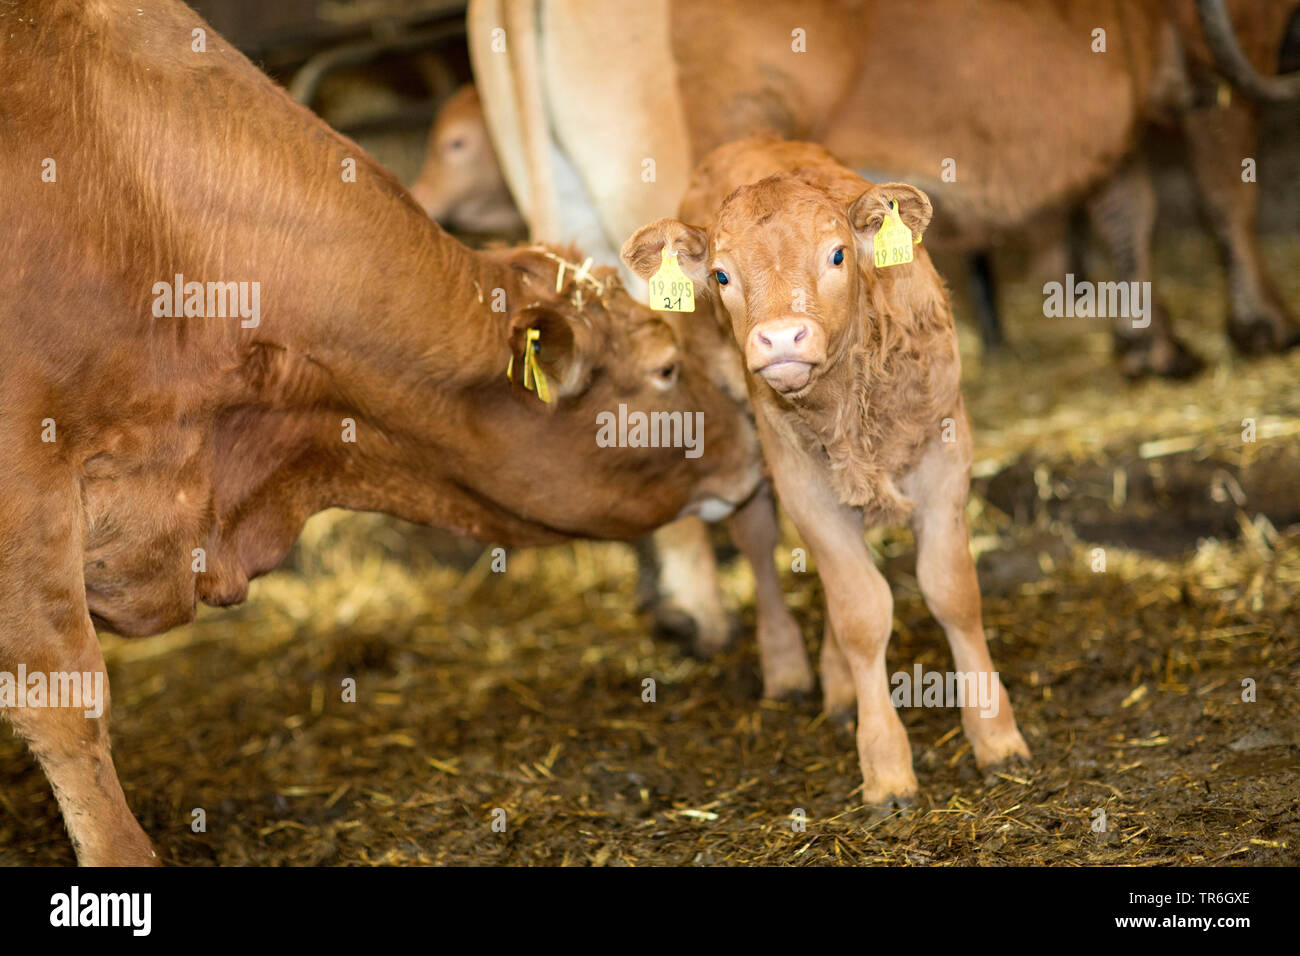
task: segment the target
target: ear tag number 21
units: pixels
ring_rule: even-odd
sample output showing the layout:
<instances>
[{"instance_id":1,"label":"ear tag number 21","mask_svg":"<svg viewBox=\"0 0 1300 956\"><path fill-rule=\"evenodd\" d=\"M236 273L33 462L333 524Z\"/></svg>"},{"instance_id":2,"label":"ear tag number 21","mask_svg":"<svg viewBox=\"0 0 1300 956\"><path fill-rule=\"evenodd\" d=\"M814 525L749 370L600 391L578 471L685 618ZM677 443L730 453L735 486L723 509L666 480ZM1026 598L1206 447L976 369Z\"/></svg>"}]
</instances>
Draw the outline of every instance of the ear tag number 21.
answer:
<instances>
[{"instance_id":1,"label":"ear tag number 21","mask_svg":"<svg viewBox=\"0 0 1300 956\"><path fill-rule=\"evenodd\" d=\"M652 309L663 311L695 312L693 282L684 275L678 262L678 256L666 243L661 254L661 264L658 270L649 280L649 304Z\"/></svg>"}]
</instances>

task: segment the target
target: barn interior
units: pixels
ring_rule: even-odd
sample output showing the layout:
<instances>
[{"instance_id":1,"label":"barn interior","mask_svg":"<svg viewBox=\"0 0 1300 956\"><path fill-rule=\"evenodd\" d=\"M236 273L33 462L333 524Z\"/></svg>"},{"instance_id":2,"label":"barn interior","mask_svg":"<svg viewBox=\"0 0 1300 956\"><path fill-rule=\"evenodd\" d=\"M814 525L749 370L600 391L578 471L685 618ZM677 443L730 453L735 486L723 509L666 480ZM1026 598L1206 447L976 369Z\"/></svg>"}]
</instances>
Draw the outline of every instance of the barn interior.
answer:
<instances>
[{"instance_id":1,"label":"barn interior","mask_svg":"<svg viewBox=\"0 0 1300 956\"><path fill-rule=\"evenodd\" d=\"M194 623L153 638L102 637L114 696L114 756L128 801L165 863L180 865L655 865L1293 864L1300 837L1300 451L1300 351L1244 359L1223 335L1225 288L1217 250L1199 215L1175 135L1151 134L1159 192L1156 291L1207 368L1191 381L1125 381L1115 367L1106 319L1044 317L1042 284L1049 272L1031 235L1009 240L993 252L1008 346L991 355L974 329L966 266L959 256L937 260L954 293L976 458L969 516L989 639L1035 763L985 778L976 771L955 708L902 708L923 793L917 807L882 815L863 807L853 737L821 715L819 700L762 701L754 634L753 581L742 560L724 553L723 585L738 631L729 650L707 661L659 634L638 590L635 550L625 543L586 542L508 552L506 574L492 571L489 543L472 542L381 515L329 511L312 518L285 566L253 583L248 602L230 610L203 609ZM209 0L193 5L256 62L409 183L416 177L435 109L469 75L461 4L442 2L261 3ZM1263 255L1291 311L1300 313L1300 109L1269 108L1258 161ZM56 802L34 759L7 730L0 741L0 865L74 863ZM950 653L918 590L911 533L894 529L869 536L896 600L889 670L946 669ZM798 533L786 522L778 562L786 595L815 661L825 613L815 563L794 571ZM1110 265L1092 248L1088 270L1104 278ZM338 688L354 678L359 701L343 702ZM510 821L504 833L488 825L498 807ZM194 832L193 809L205 809L206 829ZM645 678L655 680L655 702L642 700Z\"/></svg>"}]
</instances>

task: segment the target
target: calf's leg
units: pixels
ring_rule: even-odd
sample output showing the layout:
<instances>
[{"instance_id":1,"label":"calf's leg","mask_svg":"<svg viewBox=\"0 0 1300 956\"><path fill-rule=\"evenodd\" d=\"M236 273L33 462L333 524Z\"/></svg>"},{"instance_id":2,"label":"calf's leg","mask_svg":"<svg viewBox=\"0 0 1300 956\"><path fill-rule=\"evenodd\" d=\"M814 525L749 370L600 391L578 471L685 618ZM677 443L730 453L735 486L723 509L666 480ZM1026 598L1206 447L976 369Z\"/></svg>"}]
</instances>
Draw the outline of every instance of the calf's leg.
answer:
<instances>
[{"instance_id":1,"label":"calf's leg","mask_svg":"<svg viewBox=\"0 0 1300 956\"><path fill-rule=\"evenodd\" d=\"M756 594L757 636L765 698L779 699L806 694L812 690L814 682L800 628L787 607L774 559L774 552L779 542L779 527L770 487L765 482L750 500L727 519L727 527L734 541L751 566L755 578Z\"/></svg>"},{"instance_id":2,"label":"calf's leg","mask_svg":"<svg viewBox=\"0 0 1300 956\"><path fill-rule=\"evenodd\" d=\"M838 723L852 724L856 698L856 691L852 672L848 660L840 646L830 620L828 608L819 663L823 697L823 709L829 719Z\"/></svg>"},{"instance_id":3,"label":"calf's leg","mask_svg":"<svg viewBox=\"0 0 1300 956\"><path fill-rule=\"evenodd\" d=\"M823 468L798 449L765 433L760 419L760 430L781 501L815 557L826 596L828 615L838 645L849 665L858 704L857 743L862 774L864 803L875 805L905 805L918 790L906 731L890 699L885 653L892 628L893 600L888 585L874 564L864 539L861 511L841 505L827 482Z\"/></svg>"},{"instance_id":4,"label":"calf's leg","mask_svg":"<svg viewBox=\"0 0 1300 956\"><path fill-rule=\"evenodd\" d=\"M992 662L982 626L981 601L975 565L971 555L965 513L969 479L969 463L960 444L932 441L907 486L916 503L912 523L917 545L917 578L924 600L946 633L958 674L976 675L974 687L968 681L967 690L987 689L987 700L967 699L961 709L963 727L979 767L987 768L1014 758L1029 759L1029 750L1017 727L1010 699Z\"/></svg>"}]
</instances>

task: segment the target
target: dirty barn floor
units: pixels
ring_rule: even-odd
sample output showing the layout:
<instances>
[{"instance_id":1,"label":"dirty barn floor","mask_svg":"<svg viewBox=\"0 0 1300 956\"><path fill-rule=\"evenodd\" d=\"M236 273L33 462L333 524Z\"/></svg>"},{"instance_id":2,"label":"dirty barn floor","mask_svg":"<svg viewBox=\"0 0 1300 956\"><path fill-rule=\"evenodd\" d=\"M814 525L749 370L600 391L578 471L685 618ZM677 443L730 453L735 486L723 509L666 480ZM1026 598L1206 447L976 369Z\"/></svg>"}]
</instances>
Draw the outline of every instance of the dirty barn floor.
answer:
<instances>
[{"instance_id":1,"label":"dirty barn floor","mask_svg":"<svg viewBox=\"0 0 1300 956\"><path fill-rule=\"evenodd\" d=\"M1248 363L1231 356L1219 328L1220 289L1207 242L1193 237L1162 246L1159 284L1186 336L1212 363L1195 383L1123 385L1113 371L1101 322L1041 318L1041 296L1029 285L1007 295L1008 327L1019 357L987 365L962 330L979 465L970 510L992 649L1035 757L1033 769L982 781L951 709L904 709L923 795L919 809L873 821L855 800L859 774L851 739L819 718L817 704L760 704L754 643L745 637L719 659L700 663L648 635L648 617L635 608L635 563L627 546L589 543L509 554L506 574L492 574L473 547L378 516L330 513L312 520L289 568L254 584L250 603L154 639L104 638L113 687L115 759L131 805L167 864L1188 864L1294 864L1300 844L1300 481L1300 354ZM47 783L9 730L0 731L0 864L68 864L74 860ZM872 535L898 601L889 670L948 669L948 649L917 593L909 534ZM790 572L791 530L780 556L786 587L815 659L823 612L816 574ZM1300 307L1300 243L1272 241L1267 253L1293 307ZM725 570L728 595L752 629L748 573L733 561ZM657 703L641 702L642 678L657 679ZM355 677L358 702L341 702L340 683ZM1242 442L1242 419L1255 419L1257 442ZM206 832L191 832L193 809L206 811ZM492 832L493 809L506 811L506 833ZM807 814L803 833L790 825L796 808ZM1255 702L1242 702L1244 680L1254 681ZM1092 832L1102 810L1108 831Z\"/></svg>"}]
</instances>

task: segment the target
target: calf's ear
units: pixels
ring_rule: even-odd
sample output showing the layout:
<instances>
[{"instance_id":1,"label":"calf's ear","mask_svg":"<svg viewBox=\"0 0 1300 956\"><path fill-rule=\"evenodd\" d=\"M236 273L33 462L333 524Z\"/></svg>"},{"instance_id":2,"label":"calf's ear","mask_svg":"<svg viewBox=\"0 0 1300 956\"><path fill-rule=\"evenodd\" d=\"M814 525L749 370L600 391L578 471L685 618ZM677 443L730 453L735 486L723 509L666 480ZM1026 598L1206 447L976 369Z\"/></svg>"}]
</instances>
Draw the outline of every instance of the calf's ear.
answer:
<instances>
[{"instance_id":1,"label":"calf's ear","mask_svg":"<svg viewBox=\"0 0 1300 956\"><path fill-rule=\"evenodd\" d=\"M621 251L621 259L642 279L648 280L660 269L663 248L668 244L678 255L678 263L684 273L697 286L697 293L705 286L707 273L708 236L705 230L674 219L664 218L645 226L628 239Z\"/></svg>"},{"instance_id":2,"label":"calf's ear","mask_svg":"<svg viewBox=\"0 0 1300 956\"><path fill-rule=\"evenodd\" d=\"M556 399L579 394L589 383L592 371L591 348L586 331L560 310L544 305L534 305L522 308L511 316L508 328L508 340L512 359L512 379L518 387L523 387L527 349L532 348L545 377L551 403ZM538 334L531 338L528 330L535 330Z\"/></svg>"},{"instance_id":3,"label":"calf's ear","mask_svg":"<svg viewBox=\"0 0 1300 956\"><path fill-rule=\"evenodd\" d=\"M933 211L931 202L926 194L913 186L901 183L887 183L870 186L849 208L849 223L861 239L873 238L889 212L891 200L897 204L900 219L911 230L914 239L920 239L931 220Z\"/></svg>"}]
</instances>

